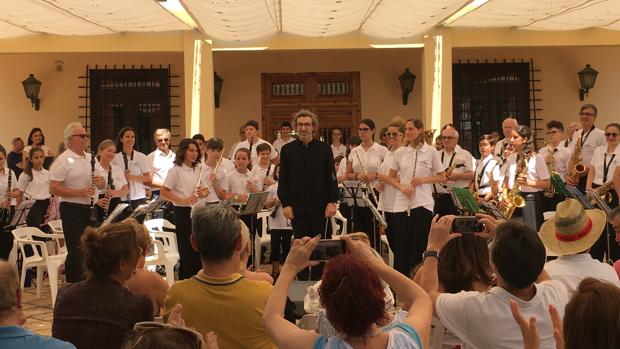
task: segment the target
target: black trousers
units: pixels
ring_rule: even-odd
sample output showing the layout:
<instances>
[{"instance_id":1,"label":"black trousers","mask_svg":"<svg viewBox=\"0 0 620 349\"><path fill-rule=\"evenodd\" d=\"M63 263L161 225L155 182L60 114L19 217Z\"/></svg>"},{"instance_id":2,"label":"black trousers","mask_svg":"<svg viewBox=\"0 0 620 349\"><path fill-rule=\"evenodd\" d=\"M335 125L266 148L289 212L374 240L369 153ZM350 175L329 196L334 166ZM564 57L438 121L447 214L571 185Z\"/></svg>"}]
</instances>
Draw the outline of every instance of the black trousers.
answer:
<instances>
[{"instance_id":1,"label":"black trousers","mask_svg":"<svg viewBox=\"0 0 620 349\"><path fill-rule=\"evenodd\" d=\"M607 223L601 235L590 250L590 253L593 258L602 262L606 255L608 260L615 261L620 257L620 246L615 241L615 232L611 224ZM610 190L613 199L608 204L612 209L618 206L618 196L615 190ZM593 185L594 189L599 185Z\"/></svg>"},{"instance_id":2,"label":"black trousers","mask_svg":"<svg viewBox=\"0 0 620 349\"><path fill-rule=\"evenodd\" d=\"M458 215L459 213L457 209L454 204L451 194L445 193L439 193L435 195L434 194L435 198L434 213L439 215L441 217L447 215Z\"/></svg>"},{"instance_id":3,"label":"black trousers","mask_svg":"<svg viewBox=\"0 0 620 349\"><path fill-rule=\"evenodd\" d=\"M380 237L380 231L378 225L374 216L370 208L366 207L353 207L353 227L350 233L359 232L363 232L367 235L371 245L371 247L379 251Z\"/></svg>"},{"instance_id":4,"label":"black trousers","mask_svg":"<svg viewBox=\"0 0 620 349\"><path fill-rule=\"evenodd\" d=\"M173 206L174 215L175 219L177 240L180 258L179 279L180 280L188 279L197 274L202 267L201 261L199 253L192 248L191 243L191 235L192 231L191 226L191 219L190 215L191 211L191 207Z\"/></svg>"},{"instance_id":5,"label":"black trousers","mask_svg":"<svg viewBox=\"0 0 620 349\"><path fill-rule=\"evenodd\" d=\"M9 256L13 246L13 242L14 238L9 227L0 226L0 260L7 260ZM11 206L8 217L7 221L10 222L14 213L15 207ZM5 222L0 222L1 225L5 224Z\"/></svg>"},{"instance_id":6,"label":"black trousers","mask_svg":"<svg viewBox=\"0 0 620 349\"><path fill-rule=\"evenodd\" d=\"M60 214L68 253L65 264L66 276L67 282L77 282L84 279L81 249L81 238L87 226L88 226L91 213L89 205L80 204L65 202L60 202Z\"/></svg>"},{"instance_id":7,"label":"black trousers","mask_svg":"<svg viewBox=\"0 0 620 349\"><path fill-rule=\"evenodd\" d=\"M44 222L50 202L49 198L44 200L36 200L29 212L26 218L26 225L30 227L40 227Z\"/></svg>"},{"instance_id":8,"label":"black trousers","mask_svg":"<svg viewBox=\"0 0 620 349\"><path fill-rule=\"evenodd\" d=\"M295 239L300 239L306 236L313 237L317 235L321 235L323 239L327 237L325 235L326 219L323 214L310 215L298 214L294 214L294 217L291 222ZM300 280L317 280L321 279L324 263L322 263L312 268L311 274L308 267L298 273L297 278Z\"/></svg>"},{"instance_id":9,"label":"black trousers","mask_svg":"<svg viewBox=\"0 0 620 349\"><path fill-rule=\"evenodd\" d=\"M290 250L291 246L291 239L293 234L292 230L277 229L273 229L268 231L271 236L271 262L284 262Z\"/></svg>"},{"instance_id":10,"label":"black trousers","mask_svg":"<svg viewBox=\"0 0 620 349\"><path fill-rule=\"evenodd\" d=\"M385 217L387 225L385 232L388 242L389 245L393 252L394 249L395 241L395 226L398 222L396 216L399 213L389 212L385 212Z\"/></svg>"}]
</instances>

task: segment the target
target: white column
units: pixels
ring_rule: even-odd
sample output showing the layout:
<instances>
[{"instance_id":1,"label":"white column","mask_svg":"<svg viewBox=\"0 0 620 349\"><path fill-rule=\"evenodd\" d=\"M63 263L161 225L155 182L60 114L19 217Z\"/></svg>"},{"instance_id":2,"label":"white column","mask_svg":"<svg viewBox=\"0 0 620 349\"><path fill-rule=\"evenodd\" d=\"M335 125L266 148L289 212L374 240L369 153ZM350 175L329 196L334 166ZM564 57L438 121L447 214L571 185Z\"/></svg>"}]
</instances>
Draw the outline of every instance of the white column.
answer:
<instances>
[{"instance_id":1,"label":"white column","mask_svg":"<svg viewBox=\"0 0 620 349\"><path fill-rule=\"evenodd\" d=\"M202 37L194 33L186 33L184 36L184 85L185 123L184 127L185 133L185 137L190 137L197 133L203 133L207 139L214 135L215 121L214 98L213 67L212 45Z\"/></svg>"},{"instance_id":2,"label":"white column","mask_svg":"<svg viewBox=\"0 0 620 349\"><path fill-rule=\"evenodd\" d=\"M452 123L453 118L452 113L452 35L450 29L438 29L425 35L424 42L424 49L422 67L422 97L423 119L425 124L425 128L430 129L440 130L442 126L448 123ZM440 133L435 133L436 137Z\"/></svg>"}]
</instances>

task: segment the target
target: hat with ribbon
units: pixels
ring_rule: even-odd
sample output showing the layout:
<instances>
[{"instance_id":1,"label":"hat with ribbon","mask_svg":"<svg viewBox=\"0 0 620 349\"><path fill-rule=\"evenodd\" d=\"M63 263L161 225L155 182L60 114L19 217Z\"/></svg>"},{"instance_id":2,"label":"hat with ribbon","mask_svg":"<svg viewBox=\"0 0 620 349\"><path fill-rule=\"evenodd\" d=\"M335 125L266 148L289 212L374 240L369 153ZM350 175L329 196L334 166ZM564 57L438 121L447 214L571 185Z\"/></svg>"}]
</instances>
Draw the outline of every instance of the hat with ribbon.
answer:
<instances>
[{"instance_id":1,"label":"hat with ribbon","mask_svg":"<svg viewBox=\"0 0 620 349\"><path fill-rule=\"evenodd\" d=\"M597 241L606 225L606 215L602 210L594 209L585 210L582 204L578 201L574 199L567 199L557 205L555 216L543 223L541 227L540 234L542 240L547 249L560 256L576 254L588 250Z\"/></svg>"}]
</instances>

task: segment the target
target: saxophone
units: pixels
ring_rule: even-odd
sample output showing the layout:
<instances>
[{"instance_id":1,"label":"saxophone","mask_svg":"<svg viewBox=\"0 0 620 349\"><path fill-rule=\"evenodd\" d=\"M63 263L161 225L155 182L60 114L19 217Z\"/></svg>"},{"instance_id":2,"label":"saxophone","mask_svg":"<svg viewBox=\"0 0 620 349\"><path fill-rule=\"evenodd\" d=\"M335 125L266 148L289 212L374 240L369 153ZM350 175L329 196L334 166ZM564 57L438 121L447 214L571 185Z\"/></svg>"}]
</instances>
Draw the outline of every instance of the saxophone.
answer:
<instances>
[{"instance_id":1,"label":"saxophone","mask_svg":"<svg viewBox=\"0 0 620 349\"><path fill-rule=\"evenodd\" d=\"M569 171L566 176L571 179L573 183L577 183L580 177L584 174L586 170L585 166L582 161L581 149L582 147L581 137L576 138L574 151L571 158L569 162Z\"/></svg>"},{"instance_id":2,"label":"saxophone","mask_svg":"<svg viewBox=\"0 0 620 349\"><path fill-rule=\"evenodd\" d=\"M550 163L546 163L548 171L551 177L552 176L559 176L559 174L556 170L555 165L555 159L553 159ZM556 194L555 186L551 185L546 189L544 191L544 196L548 198L553 198ZM550 144L547 147L551 157L555 154L556 148Z\"/></svg>"},{"instance_id":3,"label":"saxophone","mask_svg":"<svg viewBox=\"0 0 620 349\"><path fill-rule=\"evenodd\" d=\"M607 181L607 182L595 189L593 189L593 194L597 196L604 202L608 204L610 204L613 198L611 192L609 191L614 190L614 185L613 180L612 180Z\"/></svg>"},{"instance_id":4,"label":"saxophone","mask_svg":"<svg viewBox=\"0 0 620 349\"><path fill-rule=\"evenodd\" d=\"M517 183L517 179L519 176L523 176L527 174L527 160L530 160L523 155L521 155L517 163L517 169L515 172L515 181L512 189L508 190L507 188L504 188L503 205L500 209L501 213L506 219L510 219L514 213L516 208L521 208L525 206L525 200L520 194L519 196L520 187Z\"/></svg>"}]
</instances>

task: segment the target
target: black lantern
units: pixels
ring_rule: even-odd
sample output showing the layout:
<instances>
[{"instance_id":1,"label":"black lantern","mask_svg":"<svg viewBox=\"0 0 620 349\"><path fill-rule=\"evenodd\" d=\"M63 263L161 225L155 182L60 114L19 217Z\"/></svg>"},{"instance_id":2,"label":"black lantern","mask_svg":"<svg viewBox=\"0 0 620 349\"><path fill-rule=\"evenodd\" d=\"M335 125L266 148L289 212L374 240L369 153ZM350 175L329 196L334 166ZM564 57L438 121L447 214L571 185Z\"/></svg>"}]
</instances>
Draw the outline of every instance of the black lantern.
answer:
<instances>
[{"instance_id":1,"label":"black lantern","mask_svg":"<svg viewBox=\"0 0 620 349\"><path fill-rule=\"evenodd\" d=\"M413 73L411 73L409 68L406 68L404 73L403 73L398 77L400 84L402 93L403 101L403 105L407 105L408 99L408 95L412 92L416 77Z\"/></svg>"},{"instance_id":2,"label":"black lantern","mask_svg":"<svg viewBox=\"0 0 620 349\"><path fill-rule=\"evenodd\" d=\"M588 95L589 90L594 87L598 72L592 68L589 63L585 65L587 66L577 73L580 81L581 87L579 95L582 102L587 94Z\"/></svg>"},{"instance_id":3,"label":"black lantern","mask_svg":"<svg viewBox=\"0 0 620 349\"><path fill-rule=\"evenodd\" d=\"M31 100L32 105L37 111L39 110L40 102L39 98L38 98L41 85L41 82L35 78L33 74L29 74L28 78L22 81L23 87L27 98Z\"/></svg>"},{"instance_id":4,"label":"black lantern","mask_svg":"<svg viewBox=\"0 0 620 349\"><path fill-rule=\"evenodd\" d=\"M219 108L220 104L220 97L224 80L216 73L218 72L214 72L214 90L215 104L215 108Z\"/></svg>"}]
</instances>

